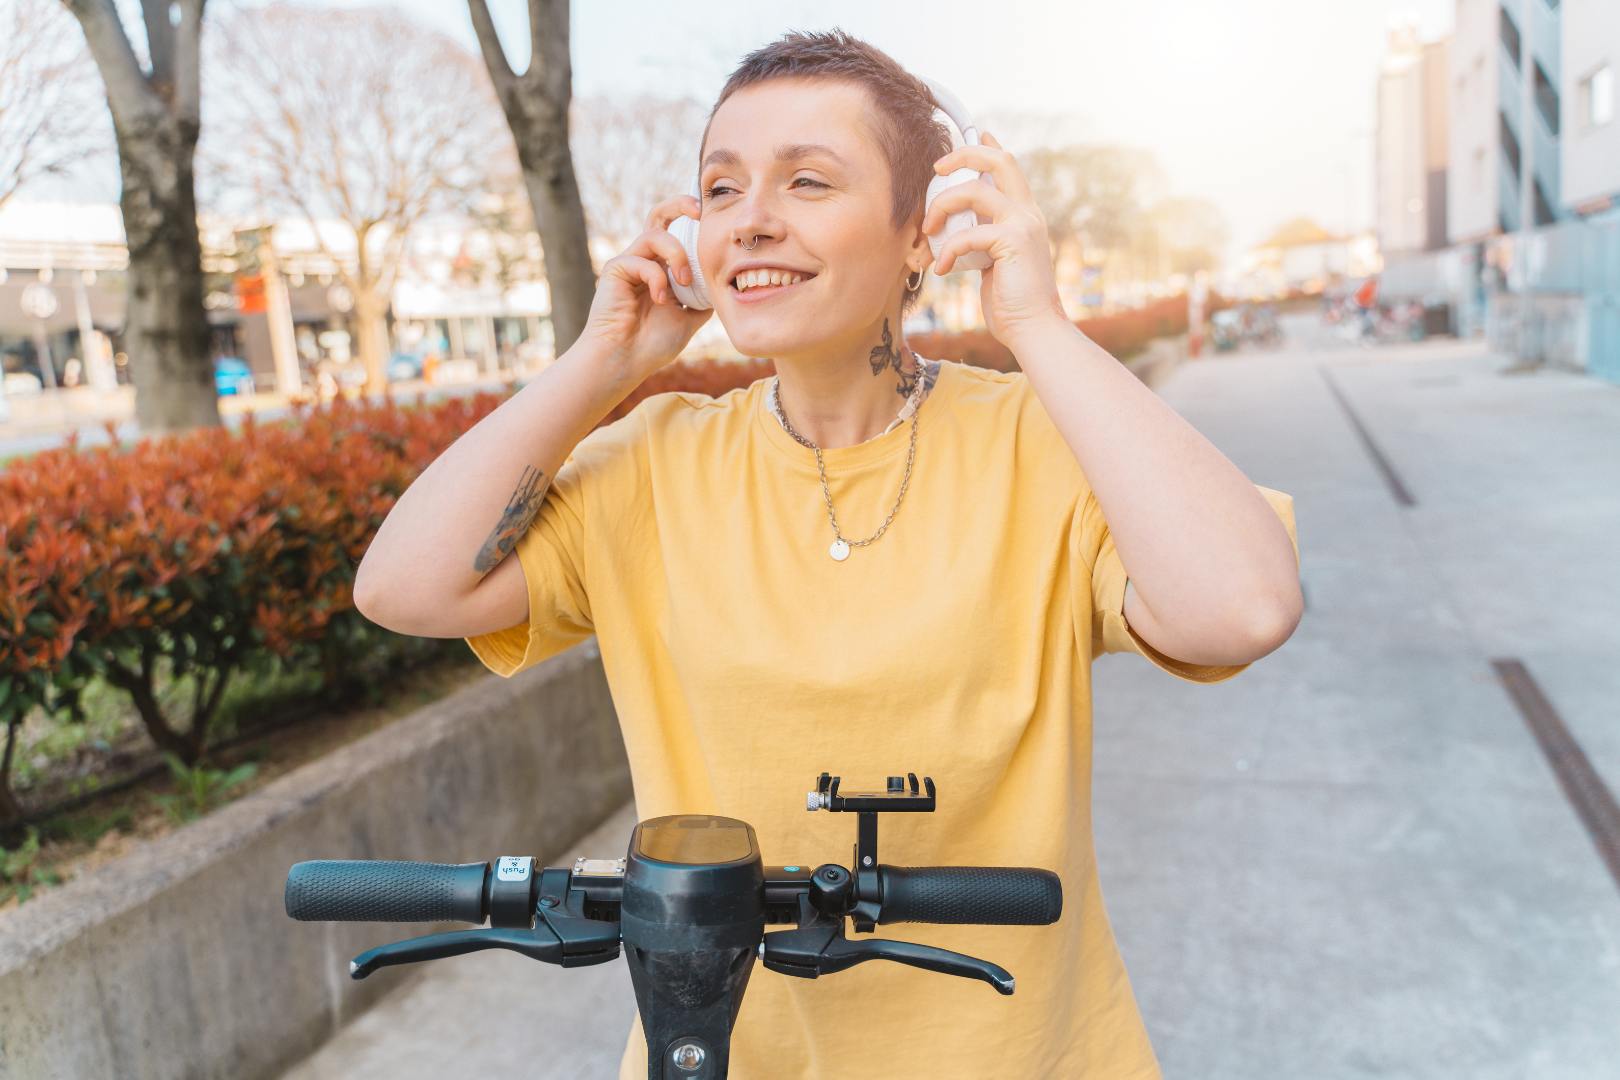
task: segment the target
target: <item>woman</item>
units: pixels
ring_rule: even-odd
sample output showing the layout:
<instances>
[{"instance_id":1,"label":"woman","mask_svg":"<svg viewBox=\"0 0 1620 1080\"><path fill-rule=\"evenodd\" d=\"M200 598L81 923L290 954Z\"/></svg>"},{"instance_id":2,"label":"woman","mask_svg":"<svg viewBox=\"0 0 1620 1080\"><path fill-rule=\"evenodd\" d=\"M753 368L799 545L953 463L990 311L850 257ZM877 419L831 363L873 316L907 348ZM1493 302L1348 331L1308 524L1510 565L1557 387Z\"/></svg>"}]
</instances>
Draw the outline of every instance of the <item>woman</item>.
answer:
<instances>
[{"instance_id":1,"label":"woman","mask_svg":"<svg viewBox=\"0 0 1620 1080\"><path fill-rule=\"evenodd\" d=\"M1064 880L1064 915L1049 928L906 925L893 935L991 959L1016 974L1018 993L1002 998L976 983L880 961L813 982L756 970L733 1032L732 1076L742 1080L896 1073L934 1077L1153 1077L1159 1073L1101 903L1090 828L1090 662L1102 652L1134 650L1182 679L1225 680L1290 636L1301 610L1290 498L1251 484L1223 455L1066 319L1056 292L1044 224L1014 159L995 142L952 150L925 87L878 50L837 31L789 35L749 56L723 89L700 147L702 200L676 196L655 208L643 235L604 267L584 334L553 366L458 440L399 499L362 565L356 600L369 617L407 633L463 637L491 670L508 677L596 633L632 767L638 817L713 812L753 823L767 861L847 859L851 822L805 815L795 796L824 768L861 784L913 770L939 781L938 811L884 820L885 860L908 865L993 864L1053 868ZM950 212L972 207L985 222L944 246L938 273L972 249L993 257L980 291L987 328L1018 357L1019 374L919 358L906 345L901 319L931 261L928 236ZM673 301L665 267L690 282L684 251L665 227L681 213L702 217L698 258L728 337L744 354L773 357L778 375L712 399L696 393L658 393L612 424L594 425L651 372L672 361L707 317ZM923 216L928 179L967 165L996 179L948 192ZM647 1076L639 1021L627 1039L621 1077Z\"/></svg>"}]
</instances>

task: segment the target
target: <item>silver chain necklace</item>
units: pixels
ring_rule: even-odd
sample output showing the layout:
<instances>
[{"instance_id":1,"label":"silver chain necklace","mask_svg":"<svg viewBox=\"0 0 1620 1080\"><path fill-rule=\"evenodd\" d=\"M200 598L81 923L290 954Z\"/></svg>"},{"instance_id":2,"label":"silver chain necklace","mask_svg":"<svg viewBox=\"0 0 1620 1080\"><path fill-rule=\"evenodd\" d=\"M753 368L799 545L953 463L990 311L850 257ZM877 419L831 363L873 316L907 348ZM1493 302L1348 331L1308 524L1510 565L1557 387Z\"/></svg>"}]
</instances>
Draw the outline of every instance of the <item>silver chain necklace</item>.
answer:
<instances>
[{"instance_id":1,"label":"silver chain necklace","mask_svg":"<svg viewBox=\"0 0 1620 1080\"><path fill-rule=\"evenodd\" d=\"M897 501L880 527L868 538L861 540L848 540L841 535L827 481L821 448L797 432L787 419L780 402L780 376L775 377L775 393L776 415L788 433L797 441L815 452L821 484L835 538L829 548L829 555L836 561L843 561L849 557L851 546L862 546L872 543L885 532L898 510L907 489L912 468L917 434L917 420L926 373L925 365L919 356L916 383L907 402L912 406L911 431L905 470Z\"/></svg>"}]
</instances>

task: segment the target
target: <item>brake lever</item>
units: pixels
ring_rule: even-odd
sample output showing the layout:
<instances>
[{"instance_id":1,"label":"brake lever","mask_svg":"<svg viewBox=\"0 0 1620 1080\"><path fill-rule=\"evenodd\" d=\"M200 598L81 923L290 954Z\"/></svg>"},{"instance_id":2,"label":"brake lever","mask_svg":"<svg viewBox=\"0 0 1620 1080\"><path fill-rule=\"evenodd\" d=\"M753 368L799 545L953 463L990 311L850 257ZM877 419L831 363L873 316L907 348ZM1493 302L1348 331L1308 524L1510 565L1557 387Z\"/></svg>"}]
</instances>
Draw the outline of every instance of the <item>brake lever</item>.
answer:
<instances>
[{"instance_id":1,"label":"brake lever","mask_svg":"<svg viewBox=\"0 0 1620 1080\"><path fill-rule=\"evenodd\" d=\"M824 923L764 934L760 952L762 963L769 969L797 977L810 978L843 970L868 960L883 959L946 974L985 981L1003 995L1014 994L1014 978L1010 972L994 963L945 949L908 942L885 939L849 940L843 936L843 924L841 919L836 923Z\"/></svg>"},{"instance_id":2,"label":"brake lever","mask_svg":"<svg viewBox=\"0 0 1620 1080\"><path fill-rule=\"evenodd\" d=\"M501 927L456 931L423 936L370 949L350 961L351 978L361 980L378 968L435 959L495 948L518 952L532 959L571 968L603 963L617 958L622 947L619 923L587 918L580 914L582 899L575 891L566 888L566 871L562 871L557 881L546 883L564 893L566 900L559 906L556 892L545 891L536 909L532 927Z\"/></svg>"},{"instance_id":3,"label":"brake lever","mask_svg":"<svg viewBox=\"0 0 1620 1080\"><path fill-rule=\"evenodd\" d=\"M362 953L350 962L350 976L356 980L363 979L378 968L436 959L495 948L518 952L532 959L559 964L563 958L562 942L541 922L531 930L506 928L467 930L428 935L380 946ZM612 959L617 950L612 955L602 955L601 960Z\"/></svg>"}]
</instances>

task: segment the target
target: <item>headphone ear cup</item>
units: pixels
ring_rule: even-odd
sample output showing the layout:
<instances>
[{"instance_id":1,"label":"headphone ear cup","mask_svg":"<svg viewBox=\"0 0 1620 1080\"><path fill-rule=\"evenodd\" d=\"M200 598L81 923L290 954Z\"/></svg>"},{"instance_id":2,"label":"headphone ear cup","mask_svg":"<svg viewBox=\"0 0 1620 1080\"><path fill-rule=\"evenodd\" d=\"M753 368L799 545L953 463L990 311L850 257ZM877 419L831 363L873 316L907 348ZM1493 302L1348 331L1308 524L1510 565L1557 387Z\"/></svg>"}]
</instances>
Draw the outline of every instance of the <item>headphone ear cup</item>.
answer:
<instances>
[{"instance_id":1,"label":"headphone ear cup","mask_svg":"<svg viewBox=\"0 0 1620 1080\"><path fill-rule=\"evenodd\" d=\"M934 232L927 234L933 256L937 260L946 241L956 234L982 223L973 208L964 208L948 215L943 226ZM929 209L938 195L958 185L975 181L982 175L979 171L964 167L943 176L935 176L929 183L925 204ZM954 273L960 270L985 270L994 262L986 251L974 250L960 255L953 263L949 273ZM986 182L994 186L993 178L986 176Z\"/></svg>"},{"instance_id":2,"label":"headphone ear cup","mask_svg":"<svg viewBox=\"0 0 1620 1080\"><path fill-rule=\"evenodd\" d=\"M687 256L688 264L692 273L692 284L687 286L676 279L672 268L666 267L666 276L670 286L677 299L686 307L693 310L708 310L713 306L709 296L707 284L699 263L697 249L699 222L685 215L671 221L669 231L680 243Z\"/></svg>"},{"instance_id":3,"label":"headphone ear cup","mask_svg":"<svg viewBox=\"0 0 1620 1080\"><path fill-rule=\"evenodd\" d=\"M671 268L666 266L666 278L676 298L687 308L693 310L709 310L713 307L708 291L707 284L698 261L698 237L700 222L685 214L671 221L668 230L681 245L686 254L692 277L692 284L688 286L678 281ZM701 203L700 176L694 175L690 194Z\"/></svg>"}]
</instances>

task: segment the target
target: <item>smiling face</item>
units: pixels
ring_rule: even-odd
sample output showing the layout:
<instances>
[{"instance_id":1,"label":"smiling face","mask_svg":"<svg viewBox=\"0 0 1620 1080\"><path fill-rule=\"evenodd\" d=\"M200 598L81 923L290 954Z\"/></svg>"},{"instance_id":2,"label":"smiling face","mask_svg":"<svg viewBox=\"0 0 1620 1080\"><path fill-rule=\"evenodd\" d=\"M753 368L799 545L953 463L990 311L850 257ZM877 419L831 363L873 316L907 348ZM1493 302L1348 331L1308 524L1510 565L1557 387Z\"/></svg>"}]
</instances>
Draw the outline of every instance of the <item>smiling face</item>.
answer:
<instances>
[{"instance_id":1,"label":"smiling face","mask_svg":"<svg viewBox=\"0 0 1620 1080\"><path fill-rule=\"evenodd\" d=\"M714 113L704 145L700 183L703 207L699 237L699 258L717 314L734 345L747 356L799 356L858 345L898 302L909 251L928 251L919 228L922 206L901 231L893 226L890 170L867 119L874 110L866 89L852 82L783 77L737 90ZM801 275L801 282L739 291L735 280L740 267L757 263Z\"/></svg>"}]
</instances>

